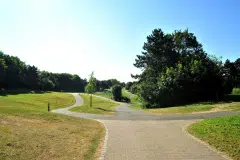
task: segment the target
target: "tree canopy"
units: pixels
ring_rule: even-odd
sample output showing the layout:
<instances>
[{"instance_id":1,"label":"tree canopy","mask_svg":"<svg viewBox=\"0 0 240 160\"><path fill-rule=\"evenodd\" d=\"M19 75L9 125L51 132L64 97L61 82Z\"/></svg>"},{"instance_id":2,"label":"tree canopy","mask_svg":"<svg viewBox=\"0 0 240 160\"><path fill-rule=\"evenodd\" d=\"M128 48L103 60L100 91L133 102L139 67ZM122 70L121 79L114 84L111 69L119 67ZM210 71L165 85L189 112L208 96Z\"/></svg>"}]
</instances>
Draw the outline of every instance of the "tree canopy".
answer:
<instances>
[{"instance_id":1,"label":"tree canopy","mask_svg":"<svg viewBox=\"0 0 240 160\"><path fill-rule=\"evenodd\" d=\"M17 89L38 90L42 90L47 91L45 90L62 91L60 90L67 91L76 91L83 92L85 86L87 82L86 79L81 79L78 75L74 75L66 73L53 73L45 71L40 71L37 67L29 65L26 64L17 57L7 55L0 51L0 88L3 88L7 90Z\"/></svg>"},{"instance_id":2,"label":"tree canopy","mask_svg":"<svg viewBox=\"0 0 240 160\"><path fill-rule=\"evenodd\" d=\"M141 69L142 73L139 75L131 75L138 80L138 87L134 86L141 98L145 107L163 107L189 103L206 100L215 100L222 97L221 96L224 92L223 86L224 80L222 72L223 67L221 61L216 57L208 55L203 49L202 45L197 40L195 35L187 30L183 31L176 31L172 33L165 34L161 29L156 29L148 36L146 41L143 46L143 51L141 55L137 55L134 66ZM233 85L237 85L239 79L236 73L234 82L237 82ZM234 66L238 66L238 62L237 64ZM234 79L229 77L227 78Z\"/></svg>"}]
</instances>

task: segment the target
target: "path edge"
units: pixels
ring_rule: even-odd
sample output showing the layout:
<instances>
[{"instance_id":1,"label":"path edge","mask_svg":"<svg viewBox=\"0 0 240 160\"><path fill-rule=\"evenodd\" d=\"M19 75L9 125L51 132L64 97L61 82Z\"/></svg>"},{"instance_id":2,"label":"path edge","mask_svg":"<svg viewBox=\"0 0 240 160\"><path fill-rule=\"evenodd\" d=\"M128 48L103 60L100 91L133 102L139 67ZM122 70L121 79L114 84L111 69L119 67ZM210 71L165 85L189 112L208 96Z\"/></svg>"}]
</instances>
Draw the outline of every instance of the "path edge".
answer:
<instances>
[{"instance_id":1,"label":"path edge","mask_svg":"<svg viewBox=\"0 0 240 160\"><path fill-rule=\"evenodd\" d=\"M222 157L227 160L234 160L225 153L216 149L216 148L212 146L206 142L196 137L188 132L188 127L195 123L202 121L203 120L197 120L199 121L190 122L192 123L188 124L183 127L182 126L182 131L189 137L195 141L205 146L212 151L216 153Z\"/></svg>"},{"instance_id":2,"label":"path edge","mask_svg":"<svg viewBox=\"0 0 240 160\"><path fill-rule=\"evenodd\" d=\"M101 149L101 153L99 158L97 159L100 160L104 160L107 148L108 134L108 129L105 123L102 121L98 119L93 119L103 124L105 128L105 132L106 131L104 140L103 145Z\"/></svg>"}]
</instances>

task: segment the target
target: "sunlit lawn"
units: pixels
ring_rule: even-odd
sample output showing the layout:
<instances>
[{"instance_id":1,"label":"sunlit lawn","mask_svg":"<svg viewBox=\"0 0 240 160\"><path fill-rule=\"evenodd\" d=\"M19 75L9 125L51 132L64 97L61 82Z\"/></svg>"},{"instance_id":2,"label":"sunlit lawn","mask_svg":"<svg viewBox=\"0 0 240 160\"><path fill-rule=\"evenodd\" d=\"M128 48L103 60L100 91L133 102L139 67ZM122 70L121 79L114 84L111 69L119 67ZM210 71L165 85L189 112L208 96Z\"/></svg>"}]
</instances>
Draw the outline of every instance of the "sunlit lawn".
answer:
<instances>
[{"instance_id":1,"label":"sunlit lawn","mask_svg":"<svg viewBox=\"0 0 240 160\"><path fill-rule=\"evenodd\" d=\"M218 118L204 120L197 123L191 125L188 129L189 132L199 138L208 143L219 150L226 153L235 160L240 160L240 116L232 116L228 117Z\"/></svg>"},{"instance_id":2,"label":"sunlit lawn","mask_svg":"<svg viewBox=\"0 0 240 160\"><path fill-rule=\"evenodd\" d=\"M92 120L70 117L49 112L47 112L47 104L50 103L52 109L55 109L69 106L74 104L75 100L73 96L69 94L59 93L47 93L43 94L24 94L0 96L0 151L0 159L17 159L15 160L37 159L97 159L98 154L96 152L102 139L103 139L105 132L104 128L101 123Z\"/></svg>"},{"instance_id":3,"label":"sunlit lawn","mask_svg":"<svg viewBox=\"0 0 240 160\"><path fill-rule=\"evenodd\" d=\"M74 107L74 108L70 110L73 111L81 112L85 113L102 114L111 115L115 113L115 108L120 104L112 101L104 98L98 97L93 95L92 100L92 107L90 107L90 102L89 104L90 99L90 95L86 94L82 94L80 95L83 99L84 103L82 106Z\"/></svg>"}]
</instances>

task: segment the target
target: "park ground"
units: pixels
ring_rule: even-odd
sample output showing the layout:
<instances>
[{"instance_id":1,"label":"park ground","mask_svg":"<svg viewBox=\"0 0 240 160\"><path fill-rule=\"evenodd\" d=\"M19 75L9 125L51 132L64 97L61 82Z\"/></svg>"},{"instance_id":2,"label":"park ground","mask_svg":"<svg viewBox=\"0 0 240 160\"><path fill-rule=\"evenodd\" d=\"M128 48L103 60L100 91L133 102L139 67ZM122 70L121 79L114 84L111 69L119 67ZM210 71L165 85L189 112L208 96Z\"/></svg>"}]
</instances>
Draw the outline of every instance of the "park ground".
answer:
<instances>
[{"instance_id":1,"label":"park ground","mask_svg":"<svg viewBox=\"0 0 240 160\"><path fill-rule=\"evenodd\" d=\"M23 94L0 96L0 140L1 138L0 147L0 159L88 159L97 159L100 153L100 145L105 134L105 130L103 125L96 121L66 116L53 113L47 111L47 104L50 103L52 109L57 109L73 105L75 103L75 99L71 94L58 93L33 94Z\"/></svg>"},{"instance_id":2,"label":"park ground","mask_svg":"<svg viewBox=\"0 0 240 160\"><path fill-rule=\"evenodd\" d=\"M102 97L94 96L93 94L92 99L92 107L90 107L90 95L88 94L83 94L82 92L81 96L83 100L83 105L75 107L72 109L70 110L72 111L86 113L99 114L110 115L114 115L116 111L115 109L120 103L115 102L111 100L100 98Z\"/></svg>"},{"instance_id":3,"label":"park ground","mask_svg":"<svg viewBox=\"0 0 240 160\"><path fill-rule=\"evenodd\" d=\"M227 117L211 119L207 119L196 123L188 127L188 131L195 136L206 142L218 150L225 153L229 156L235 160L240 160L240 116L229 116Z\"/></svg>"},{"instance_id":4,"label":"park ground","mask_svg":"<svg viewBox=\"0 0 240 160\"><path fill-rule=\"evenodd\" d=\"M0 107L0 132L1 144L0 159L75 159L97 159L100 154L105 132L103 124L93 120L89 120L75 117L82 117L83 114L78 112L86 113L84 118L102 119L109 131L109 135L107 151L105 159L120 159L123 155L127 158L136 158L131 150L135 151L143 149L145 150L138 153L138 158L145 158L156 159L163 154L166 159L177 158L200 158L204 155L206 159L217 159L222 157L208 150L203 146L194 142L187 138L185 134L180 131L182 127L196 121L197 118L189 120L186 116L178 113L186 113L189 117L189 113L209 113L205 118L211 118L190 125L187 130L193 135L206 142L212 146L235 160L240 160L240 138L238 133L240 132L240 116L231 116L219 118L214 118L216 115L211 113L224 110L229 111L239 111L239 102L227 103L206 103L175 107L161 109L153 109L160 110L155 113L146 108L141 112L140 102L137 96L131 94L127 91L123 89L123 95L131 98L131 105L120 104L111 100L105 99L111 97L108 92L104 93L99 91L98 96L93 96L93 106L89 108L89 95L85 94L80 94L79 100L83 102L74 107L70 107L73 112L65 111L61 114L67 114L72 116L68 116L52 113L47 111L47 104L51 103L51 109L61 110L61 109L75 104L75 98L70 94L51 92L53 93L35 94L22 94L1 96ZM176 148L176 144L178 145L183 144L182 149ZM153 139L146 139L146 135L150 135ZM170 141L174 141L174 143L166 143ZM194 109L200 106L199 110ZM127 145L130 141L132 145ZM192 148L187 150L183 148ZM148 146L148 148L140 148ZM103 96L104 98L98 97Z\"/></svg>"},{"instance_id":5,"label":"park ground","mask_svg":"<svg viewBox=\"0 0 240 160\"><path fill-rule=\"evenodd\" d=\"M218 118L212 118L197 122L193 124L188 127L188 132L202 140L206 142L213 147L235 160L240 160L240 135L239 137L240 129L240 116L238 115L236 116L230 116ZM131 98L131 103L129 107L136 110L143 110L148 113L155 115L159 115L159 114L163 115L180 114L195 114L221 112L227 111L236 112L240 111L240 102L217 102L219 103L211 102L206 102L188 105L165 108L151 109L142 109L141 104L139 100L136 95L131 94L131 93L124 89L122 91L124 97L125 96ZM107 98L112 97L107 93L100 92L96 94L103 96Z\"/></svg>"},{"instance_id":6,"label":"park ground","mask_svg":"<svg viewBox=\"0 0 240 160\"><path fill-rule=\"evenodd\" d=\"M240 102L234 102L228 101L230 102L204 102L187 105L170 107L164 108L148 109L144 109L143 110L148 113L155 114L175 114L194 113L204 113L209 112L228 111L240 111ZM132 94L126 90L124 88L122 91L124 96L131 97L131 104L129 107L134 109L141 110L142 108L141 107L142 105L137 95Z\"/></svg>"}]
</instances>

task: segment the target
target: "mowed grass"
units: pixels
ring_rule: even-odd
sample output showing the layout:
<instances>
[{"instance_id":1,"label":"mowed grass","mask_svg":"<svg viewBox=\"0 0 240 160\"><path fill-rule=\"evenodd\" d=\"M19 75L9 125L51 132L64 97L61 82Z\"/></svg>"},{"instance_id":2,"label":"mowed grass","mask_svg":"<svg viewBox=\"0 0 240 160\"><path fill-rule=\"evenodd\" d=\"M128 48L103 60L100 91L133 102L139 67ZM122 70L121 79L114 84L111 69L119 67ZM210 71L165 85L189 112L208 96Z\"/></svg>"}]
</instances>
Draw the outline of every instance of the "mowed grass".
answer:
<instances>
[{"instance_id":1,"label":"mowed grass","mask_svg":"<svg viewBox=\"0 0 240 160\"><path fill-rule=\"evenodd\" d=\"M50 104L51 109L56 109L68 106L75 104L75 98L70 94L51 92L53 93L35 94L22 94L14 95L0 96L0 111L3 113L24 113L43 112L47 112L47 106L49 102Z\"/></svg>"},{"instance_id":2,"label":"mowed grass","mask_svg":"<svg viewBox=\"0 0 240 160\"><path fill-rule=\"evenodd\" d=\"M154 114L182 114L193 113L208 112L227 111L240 111L240 102L203 102L201 103L192 104L188 105L178 106L163 108L158 108L144 109L146 112ZM140 110L142 105L137 95L132 94L131 99L131 105L128 107L135 109ZM131 93L128 91L124 89L123 88L122 92L124 96L130 97Z\"/></svg>"},{"instance_id":3,"label":"mowed grass","mask_svg":"<svg viewBox=\"0 0 240 160\"><path fill-rule=\"evenodd\" d=\"M75 100L73 96L69 94L59 93L47 93L45 94L22 94L16 95L0 96L0 151L0 159L17 159L15 160L45 159L97 159L99 150L99 145L103 139L105 133L104 126L100 123L95 121L61 115L49 112L47 112L47 103L50 103L52 109L66 107L75 103Z\"/></svg>"},{"instance_id":4,"label":"mowed grass","mask_svg":"<svg viewBox=\"0 0 240 160\"><path fill-rule=\"evenodd\" d=\"M104 97L110 99L112 98L112 94L109 90L108 92L96 92L93 94L99 96Z\"/></svg>"},{"instance_id":5,"label":"mowed grass","mask_svg":"<svg viewBox=\"0 0 240 160\"><path fill-rule=\"evenodd\" d=\"M142 104L139 99L137 95L131 93L124 88L122 90L122 95L127 97L131 99L130 105L131 104L129 107L133 109L139 110L143 109L141 108Z\"/></svg>"},{"instance_id":6,"label":"mowed grass","mask_svg":"<svg viewBox=\"0 0 240 160\"><path fill-rule=\"evenodd\" d=\"M111 115L115 113L115 108L120 104L115 102L114 102L110 100L103 98L94 96L93 94L92 99L92 107L90 107L90 102L89 104L90 99L90 95L88 94L81 94L80 96L82 97L84 104L82 106L74 107L71 111L87 113L98 114Z\"/></svg>"},{"instance_id":7,"label":"mowed grass","mask_svg":"<svg viewBox=\"0 0 240 160\"><path fill-rule=\"evenodd\" d=\"M227 154L232 158L235 160L240 160L240 117L239 115L237 116L232 116L220 118L210 119L205 120L195 123L188 127L188 131L195 136L208 143L212 146L221 151L226 153Z\"/></svg>"},{"instance_id":8,"label":"mowed grass","mask_svg":"<svg viewBox=\"0 0 240 160\"><path fill-rule=\"evenodd\" d=\"M188 113L207 112L227 111L240 111L240 102L219 102L217 103L209 102L193 104L189 105L179 106L164 108L149 109L145 109L145 111L150 113L157 114L173 114L182 113L180 114Z\"/></svg>"}]
</instances>

